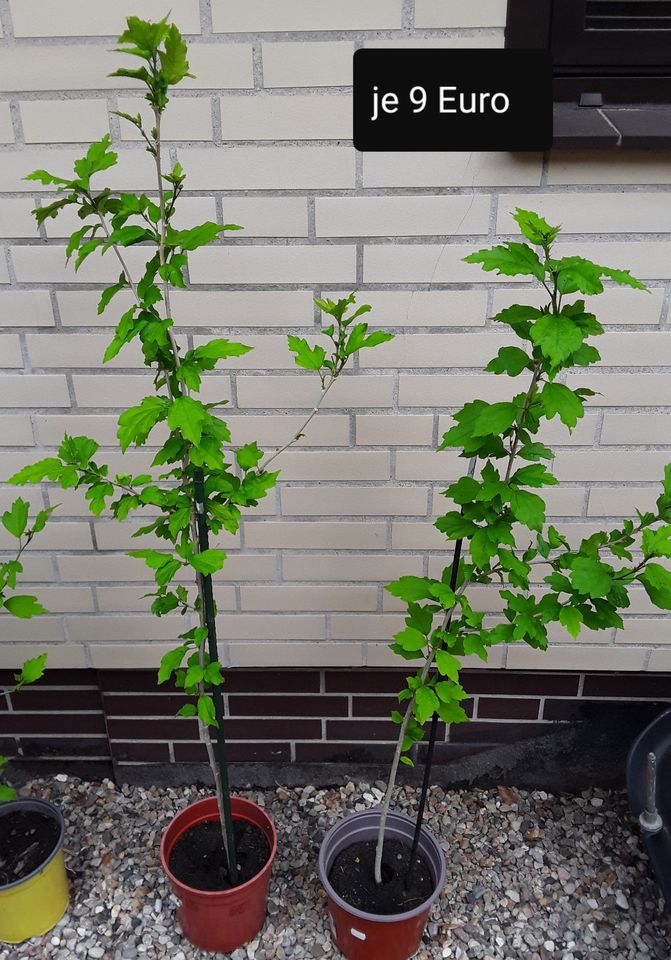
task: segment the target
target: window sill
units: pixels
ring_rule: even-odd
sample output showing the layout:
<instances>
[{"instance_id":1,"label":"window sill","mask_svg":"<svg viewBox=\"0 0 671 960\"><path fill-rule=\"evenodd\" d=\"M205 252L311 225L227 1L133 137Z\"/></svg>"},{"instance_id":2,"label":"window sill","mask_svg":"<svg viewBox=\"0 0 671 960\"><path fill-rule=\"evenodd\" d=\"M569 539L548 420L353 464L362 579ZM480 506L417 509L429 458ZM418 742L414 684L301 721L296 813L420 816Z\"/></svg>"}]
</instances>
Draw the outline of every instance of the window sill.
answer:
<instances>
[{"instance_id":1,"label":"window sill","mask_svg":"<svg viewBox=\"0 0 671 960\"><path fill-rule=\"evenodd\" d=\"M627 148L650 149L671 147L671 104L637 104L617 106L585 107L567 103L555 103L554 108L554 134L553 147L557 149L584 148Z\"/></svg>"}]
</instances>

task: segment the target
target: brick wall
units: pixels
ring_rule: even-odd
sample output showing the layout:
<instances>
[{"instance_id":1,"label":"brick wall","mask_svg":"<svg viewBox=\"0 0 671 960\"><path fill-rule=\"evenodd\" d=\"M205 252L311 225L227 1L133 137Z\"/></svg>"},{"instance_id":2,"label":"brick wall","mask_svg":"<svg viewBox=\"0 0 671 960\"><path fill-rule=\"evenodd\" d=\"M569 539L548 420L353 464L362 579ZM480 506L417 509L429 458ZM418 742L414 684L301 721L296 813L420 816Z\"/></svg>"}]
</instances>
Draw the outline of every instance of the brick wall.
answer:
<instances>
[{"instance_id":1,"label":"brick wall","mask_svg":"<svg viewBox=\"0 0 671 960\"><path fill-rule=\"evenodd\" d=\"M312 425L301 447L282 456L282 484L243 524L239 536L220 539L231 556L216 584L223 657L227 666L383 667L394 663L386 645L400 621L399 607L380 585L402 573L437 572L446 560L445 542L432 526L444 486L460 469L455 456L433 451L451 412L468 399L508 396L510 385L481 371L503 340L486 318L527 291L462 263L464 253L513 232L510 210L520 203L563 224L565 249L632 270L650 282L651 295L611 289L595 302L606 329L599 368L568 379L600 390L572 438L552 423L545 437L556 449L555 471L564 484L547 494L552 517L575 539L653 503L663 464L670 459L671 347L667 318L671 267L671 155L663 152L559 153L551 156L494 154L356 154L351 145L351 53L361 45L501 46L505 0L466 4L433 0L342 0L334 5L306 0L172 0L173 16L188 36L194 79L177 91L166 120L166 152L189 173L182 223L206 218L242 223L246 231L191 257L192 289L173 298L179 337L191 344L227 331L257 348L206 381L205 397L226 400L236 441L258 438L268 449L283 442L317 397L317 382L293 367L285 346L286 333L317 334L321 321L311 298L357 288L374 307L374 321L396 331L396 340L361 358L361 369L337 383L325 413ZM152 190L154 171L142 146L111 112L144 109L135 89L105 76L121 59L109 51L127 13L161 17L168 6L161 0L96 5L79 0L0 0L0 307L2 476L53 450L66 430L94 435L113 469L122 465L113 441L119 405L138 400L150 387L136 350L127 349L104 370L99 362L123 298L100 319L94 310L101 284L117 275L112 260L91 258L76 276L64 263L64 243L72 224L63 217L36 235L29 211L50 194L21 177L38 166L66 172L89 140L110 131L120 160L106 179L114 187ZM174 619L153 620L146 612L145 566L124 556L136 524L91 519L80 495L46 489L27 493L35 507L60 502L57 515L26 558L27 579L51 614L30 622L0 618L0 665L14 667L23 656L49 649L52 668L152 668L178 631ZM669 671L671 651L667 622L637 590L624 631L584 632L576 644L558 630L546 656L523 647L493 650L490 665L511 669ZM152 451L132 452L123 461L135 472L147 465ZM481 588L473 599L496 614L496 592ZM100 732L93 721L82 733L94 743ZM3 505L17 493L4 487ZM326 723L357 725L336 716Z\"/></svg>"}]
</instances>

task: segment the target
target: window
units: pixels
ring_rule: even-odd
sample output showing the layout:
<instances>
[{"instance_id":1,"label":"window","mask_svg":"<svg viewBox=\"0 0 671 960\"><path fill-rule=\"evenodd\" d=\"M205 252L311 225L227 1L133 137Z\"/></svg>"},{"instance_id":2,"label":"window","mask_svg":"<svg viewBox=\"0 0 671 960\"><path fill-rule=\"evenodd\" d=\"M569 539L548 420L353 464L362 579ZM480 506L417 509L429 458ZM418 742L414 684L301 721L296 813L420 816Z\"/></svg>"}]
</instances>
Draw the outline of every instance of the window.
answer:
<instances>
[{"instance_id":1,"label":"window","mask_svg":"<svg viewBox=\"0 0 671 960\"><path fill-rule=\"evenodd\" d=\"M671 146L671 0L508 0L506 46L510 48L550 48L554 64L555 146L591 145Z\"/></svg>"}]
</instances>

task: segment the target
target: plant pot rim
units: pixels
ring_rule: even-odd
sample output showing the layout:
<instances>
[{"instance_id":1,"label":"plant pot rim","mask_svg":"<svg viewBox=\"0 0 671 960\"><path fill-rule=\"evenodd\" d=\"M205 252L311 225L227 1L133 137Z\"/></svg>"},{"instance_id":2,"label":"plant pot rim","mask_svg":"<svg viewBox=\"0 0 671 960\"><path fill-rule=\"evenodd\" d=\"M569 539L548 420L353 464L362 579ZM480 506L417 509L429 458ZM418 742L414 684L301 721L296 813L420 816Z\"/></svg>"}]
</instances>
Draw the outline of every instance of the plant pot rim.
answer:
<instances>
[{"instance_id":1,"label":"plant pot rim","mask_svg":"<svg viewBox=\"0 0 671 960\"><path fill-rule=\"evenodd\" d=\"M190 886L177 878L169 867L169 856L177 842L187 831L203 822L218 819L219 815L215 797L206 797L189 804L172 818L162 833L160 848L160 857L163 868L169 880L178 888L186 893L210 900L214 900L242 892L249 888L265 873L270 871L276 854L277 846L277 834L273 820L263 807L244 797L231 797L233 803L255 807L267 821L272 831L272 842L268 859L262 868L248 880L241 884L221 890L209 891ZM168 848L167 835L170 827L184 815L187 811L199 806L211 806L214 801L214 815L204 813L197 821L191 822L179 832ZM245 820L260 829L257 823L240 811L232 811L233 820Z\"/></svg>"},{"instance_id":2,"label":"plant pot rim","mask_svg":"<svg viewBox=\"0 0 671 960\"><path fill-rule=\"evenodd\" d=\"M0 884L0 894L24 884L43 871L57 855L63 844L65 825L63 814L57 806L51 802L40 798L19 798L0 804L0 818L15 812L37 811L49 816L56 821L59 827L59 836L51 853L29 874L8 884Z\"/></svg>"},{"instance_id":3,"label":"plant pot rim","mask_svg":"<svg viewBox=\"0 0 671 960\"><path fill-rule=\"evenodd\" d=\"M432 894L418 906L402 913L386 914L376 914L362 910L348 903L336 892L329 881L326 866L326 839L336 831L347 833L347 827L356 820L366 817L380 820L380 811L377 806L370 809L350 814L330 828L321 844L318 862L318 873L329 898L333 900L340 908L359 919L384 923L397 923L411 919L429 910L439 897L445 882L446 869L442 848L431 832L424 824L421 828L421 834L437 850L440 866ZM407 825L411 826L410 837L414 831L415 822L407 815L390 810L387 820L388 825L395 822L400 825Z\"/></svg>"}]
</instances>

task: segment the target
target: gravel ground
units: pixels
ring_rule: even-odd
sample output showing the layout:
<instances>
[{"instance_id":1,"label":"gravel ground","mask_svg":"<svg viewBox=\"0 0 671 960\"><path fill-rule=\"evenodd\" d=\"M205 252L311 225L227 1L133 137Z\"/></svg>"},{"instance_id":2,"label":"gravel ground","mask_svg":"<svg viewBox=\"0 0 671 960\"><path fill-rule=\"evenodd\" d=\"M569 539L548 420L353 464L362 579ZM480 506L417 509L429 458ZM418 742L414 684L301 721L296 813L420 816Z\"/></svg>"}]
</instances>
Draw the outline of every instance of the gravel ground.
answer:
<instances>
[{"instance_id":1,"label":"gravel ground","mask_svg":"<svg viewBox=\"0 0 671 960\"><path fill-rule=\"evenodd\" d=\"M464 960L669 960L671 956L671 912L666 914L622 794L597 790L577 796L497 790L449 791L433 787L427 812L429 826L442 840L448 863L447 884L433 914L418 958ZM44 937L16 947L0 947L0 960L72 960L79 957L95 960L194 960L214 956L197 950L181 938L174 919L176 905L159 866L158 848L161 831L176 812L206 792L195 788L145 788L86 782L60 775L54 780L35 780L20 792L56 800L67 819L66 857L72 885L72 908L58 926ZM294 789L243 793L272 812L280 843L273 873L268 921L257 940L231 954L233 960L341 959L330 943L325 897L315 872L319 844L325 829L346 811L364 809L378 802L383 784L349 783L333 790ZM417 806L417 790L405 787L399 793L397 806L410 812Z\"/></svg>"}]
</instances>

